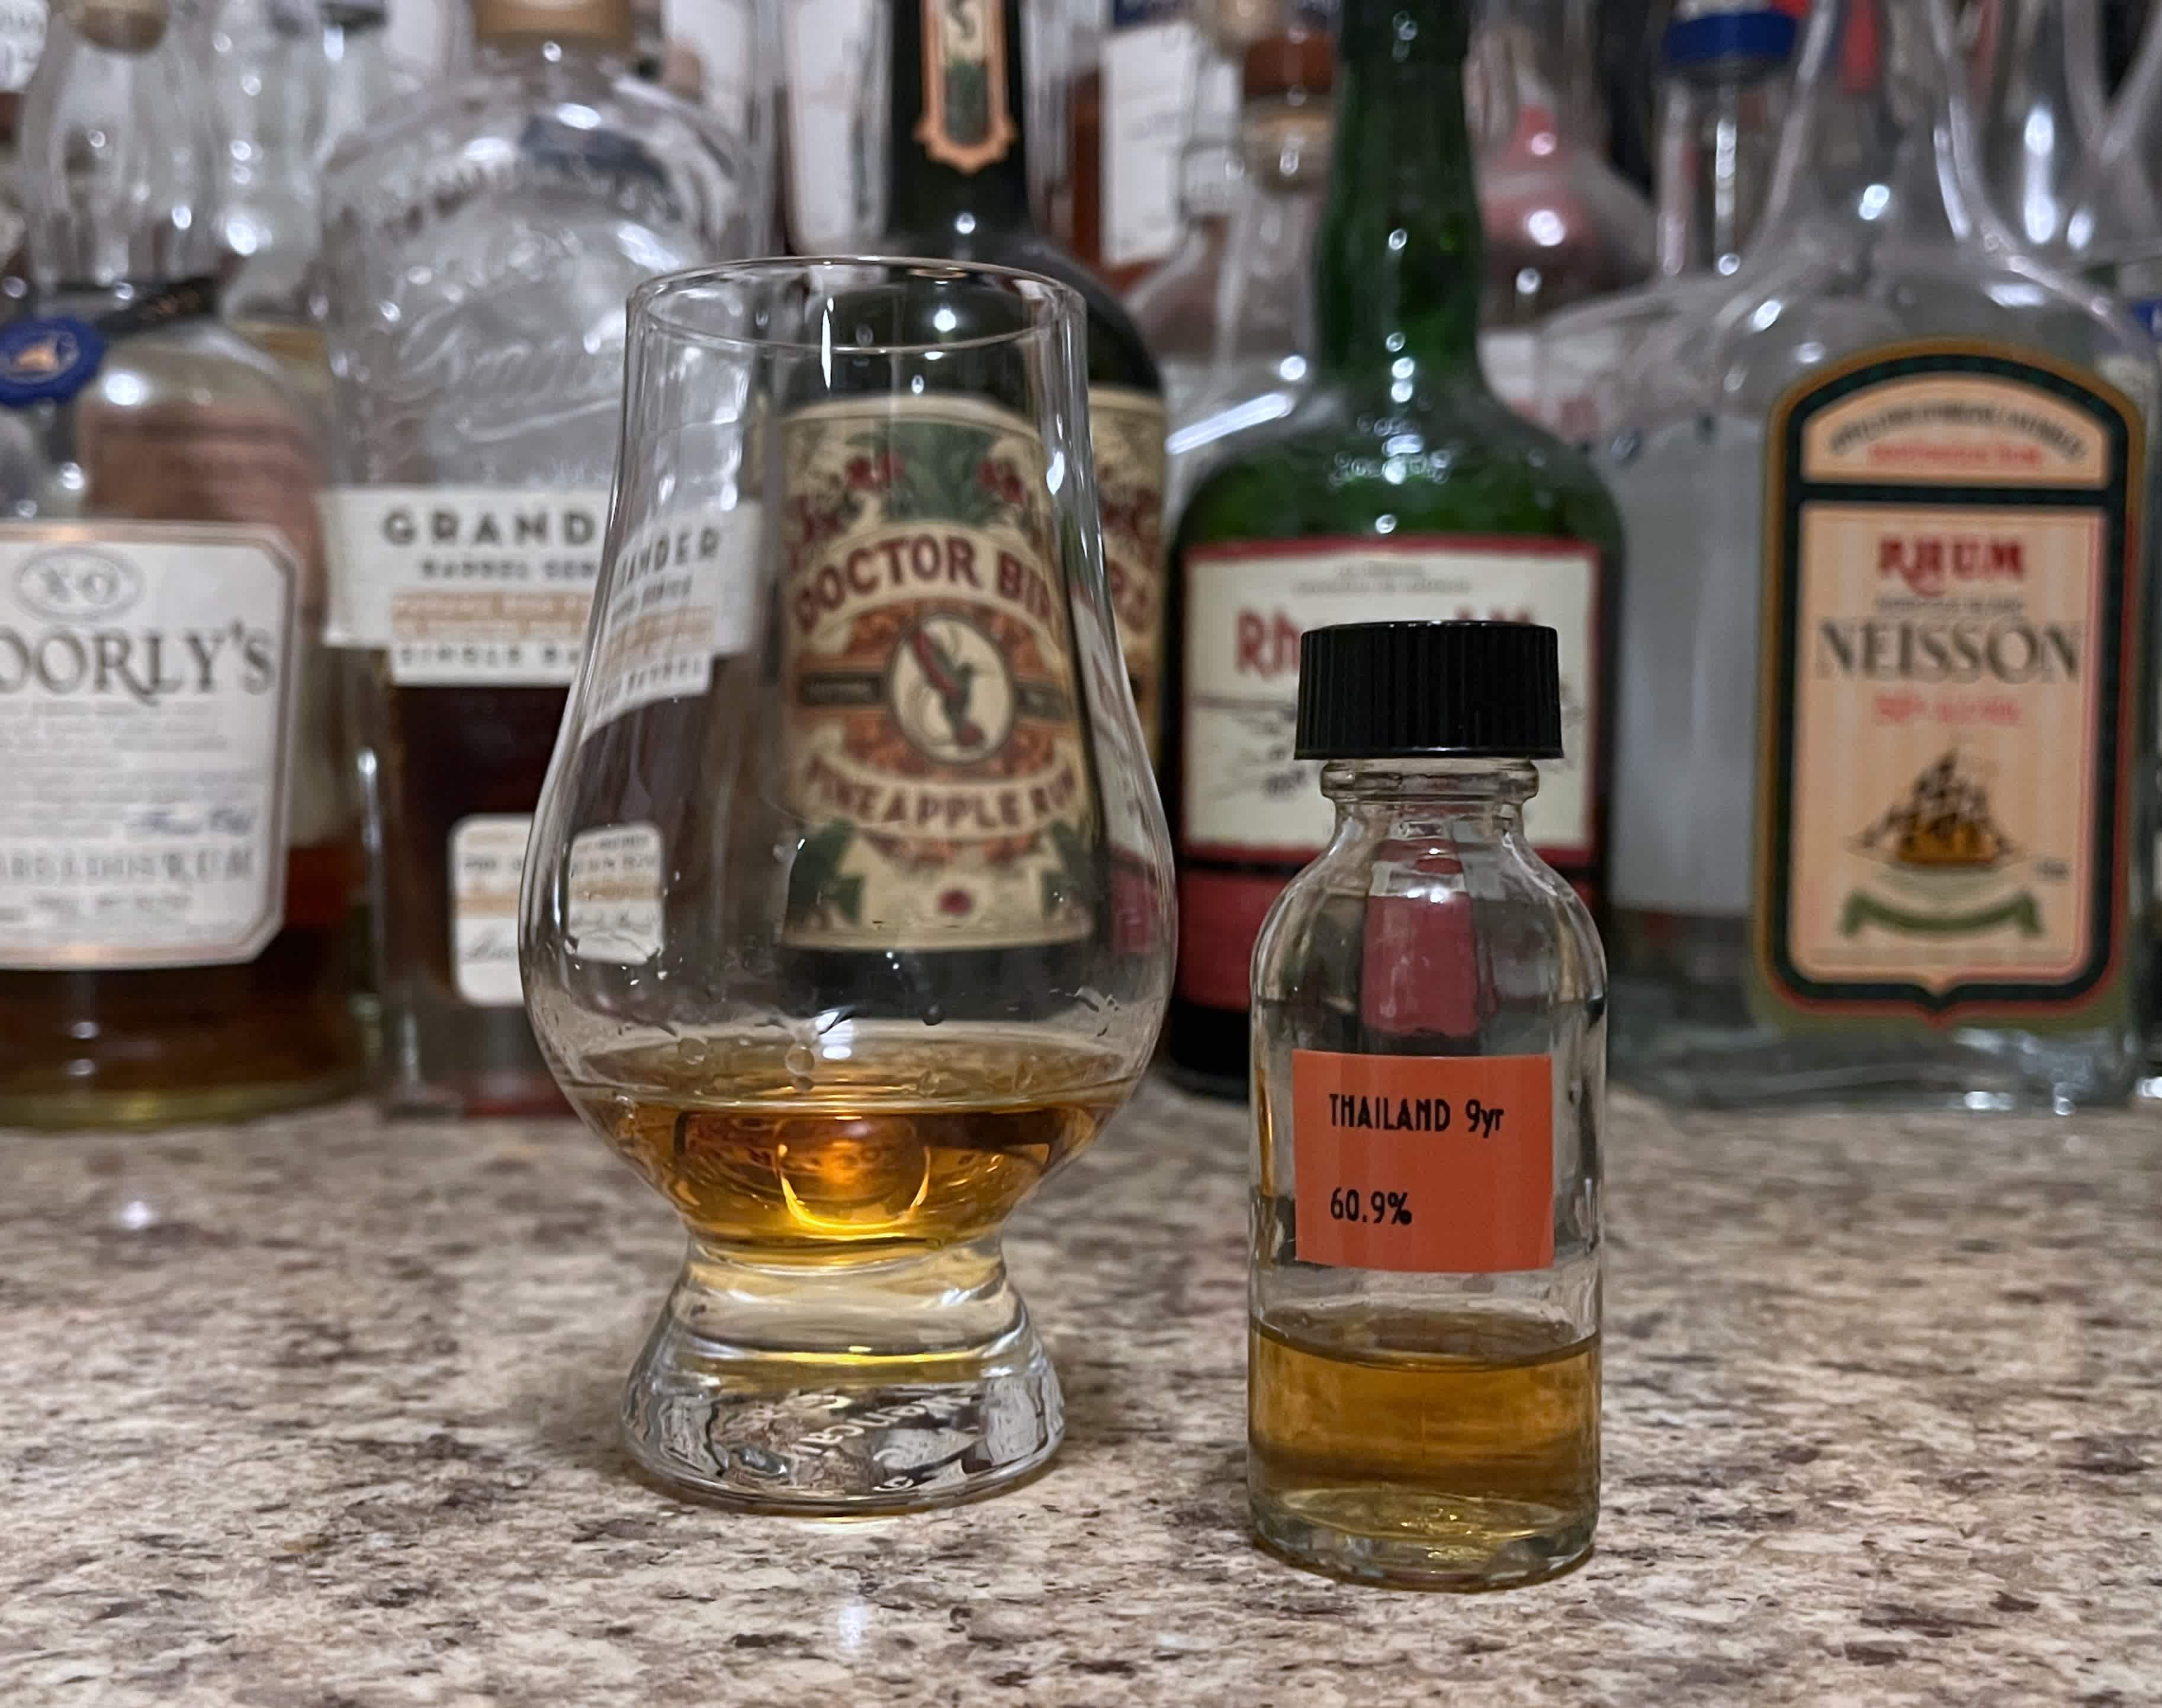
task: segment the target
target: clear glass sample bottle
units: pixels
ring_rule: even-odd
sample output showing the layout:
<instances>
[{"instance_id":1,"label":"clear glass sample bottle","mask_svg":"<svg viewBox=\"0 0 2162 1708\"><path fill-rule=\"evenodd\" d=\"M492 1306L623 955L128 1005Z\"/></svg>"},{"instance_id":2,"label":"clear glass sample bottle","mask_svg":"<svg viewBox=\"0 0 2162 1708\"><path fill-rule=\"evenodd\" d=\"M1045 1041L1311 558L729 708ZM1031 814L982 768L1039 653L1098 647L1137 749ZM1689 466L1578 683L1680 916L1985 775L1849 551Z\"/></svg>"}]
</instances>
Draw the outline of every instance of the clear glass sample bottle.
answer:
<instances>
[{"instance_id":1,"label":"clear glass sample bottle","mask_svg":"<svg viewBox=\"0 0 2162 1708\"><path fill-rule=\"evenodd\" d=\"M523 1010L513 924L528 829L579 656L607 519L622 394L625 296L648 277L748 248L765 216L755 149L708 115L634 76L629 0L472 0L479 46L471 70L392 109L342 148L324 177L326 322L337 424L337 482L324 507L332 566L328 633L358 676L356 737L369 805L372 909L384 1010L386 1101L398 1112L504 1114L561 1107Z\"/></svg>"},{"instance_id":2,"label":"clear glass sample bottle","mask_svg":"<svg viewBox=\"0 0 2162 1708\"><path fill-rule=\"evenodd\" d=\"M1673 1098L1711 1105L1916 1098L1972 1108L2114 1101L2126 1095L2138 1061L2153 708L2147 413L2154 407L2152 351L2105 299L2042 263L1995 213L1982 181L1946 0L1818 0L1761 237L1728 290L1680 323L1600 454L1628 527L1633 575L1623 595L1610 940L1617 992L1616 1071Z\"/></svg>"},{"instance_id":3,"label":"clear glass sample bottle","mask_svg":"<svg viewBox=\"0 0 2162 1708\"><path fill-rule=\"evenodd\" d=\"M1601 1303L1600 1197L1606 999L1602 949L1584 903L1526 838L1522 810L1539 786L1535 763L1563 752L1557 632L1530 623L1359 623L1303 636L1297 738L1299 758L1318 760L1336 819L1330 846L1282 895L1262 931L1252 973L1255 1148L1249 1363L1249 1489L1253 1522L1263 1544L1303 1566L1355 1580L1469 1591L1532 1582L1569 1568L1590 1551L1599 1506Z\"/></svg>"}]
</instances>

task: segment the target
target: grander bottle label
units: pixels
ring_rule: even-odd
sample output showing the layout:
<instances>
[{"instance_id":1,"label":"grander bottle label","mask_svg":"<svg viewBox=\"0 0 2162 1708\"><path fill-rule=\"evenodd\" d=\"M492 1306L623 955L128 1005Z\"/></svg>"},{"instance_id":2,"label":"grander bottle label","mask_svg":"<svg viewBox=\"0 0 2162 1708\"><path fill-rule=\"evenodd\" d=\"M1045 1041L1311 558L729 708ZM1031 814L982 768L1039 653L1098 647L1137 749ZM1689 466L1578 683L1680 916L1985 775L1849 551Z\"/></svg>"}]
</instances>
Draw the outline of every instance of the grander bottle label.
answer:
<instances>
[{"instance_id":1,"label":"grander bottle label","mask_svg":"<svg viewBox=\"0 0 2162 1708\"><path fill-rule=\"evenodd\" d=\"M1151 760L1157 758L1161 737L1164 628L1162 523L1166 472L1165 411L1162 398L1133 388L1097 385L1089 388L1089 403L1106 572L1119 638Z\"/></svg>"},{"instance_id":2,"label":"grander bottle label","mask_svg":"<svg viewBox=\"0 0 2162 1708\"><path fill-rule=\"evenodd\" d=\"M247 962L268 945L284 919L289 751L292 737L296 626L304 570L279 533L265 528L104 523L0 525L0 753L8 785L0 794L0 966L19 968L144 968Z\"/></svg>"},{"instance_id":3,"label":"grander bottle label","mask_svg":"<svg viewBox=\"0 0 2162 1708\"><path fill-rule=\"evenodd\" d=\"M1937 1017L1988 1004L2075 1005L2096 992L2123 950L2135 752L2141 424L2132 405L2093 378L2018 352L1926 344L1875 353L1812 379L1783 401L1771 421L1756 953L1762 983L1775 1004L1835 1012L1907 1008Z\"/></svg>"},{"instance_id":4,"label":"grander bottle label","mask_svg":"<svg viewBox=\"0 0 2162 1708\"><path fill-rule=\"evenodd\" d=\"M785 658L787 799L806 827L791 877L786 940L806 948L955 950L1042 945L1081 938L1090 930L1095 826L1077 706L1069 608L1057 552L1041 440L1016 416L964 398L843 399L801 410L782 424L786 487L780 624Z\"/></svg>"},{"instance_id":5,"label":"grander bottle label","mask_svg":"<svg viewBox=\"0 0 2162 1708\"><path fill-rule=\"evenodd\" d=\"M332 646L384 652L394 682L402 685L561 685L573 679L582 646L606 529L609 497L606 489L550 490L386 485L342 487L324 495L321 503L331 565L328 641Z\"/></svg>"},{"instance_id":6,"label":"grander bottle label","mask_svg":"<svg viewBox=\"0 0 2162 1708\"><path fill-rule=\"evenodd\" d=\"M964 174L973 174L1005 158L1017 136L1007 83L1003 0L922 0L924 107L914 135L928 156Z\"/></svg>"}]
</instances>

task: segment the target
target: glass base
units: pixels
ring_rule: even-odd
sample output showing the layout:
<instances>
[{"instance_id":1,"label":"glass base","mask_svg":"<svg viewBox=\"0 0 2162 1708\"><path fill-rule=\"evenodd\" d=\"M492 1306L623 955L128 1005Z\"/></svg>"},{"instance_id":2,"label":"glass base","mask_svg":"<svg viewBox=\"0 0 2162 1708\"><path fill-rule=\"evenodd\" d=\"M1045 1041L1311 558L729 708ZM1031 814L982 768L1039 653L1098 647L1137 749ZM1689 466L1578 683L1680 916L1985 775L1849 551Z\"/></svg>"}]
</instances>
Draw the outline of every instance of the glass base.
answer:
<instances>
[{"instance_id":1,"label":"glass base","mask_svg":"<svg viewBox=\"0 0 2162 1708\"><path fill-rule=\"evenodd\" d=\"M839 1268L757 1265L695 1245L627 1384L621 1414L625 1446L646 1471L683 1492L742 1508L829 1517L926 1509L975 1499L1026 1478L1049 1461L1063 1437L1063 1400L1054 1370L992 1241L926 1255Z\"/></svg>"},{"instance_id":2,"label":"glass base","mask_svg":"<svg viewBox=\"0 0 2162 1708\"><path fill-rule=\"evenodd\" d=\"M1539 1582L1569 1571L1588 1559L1592 1550L1596 1513L1569 1513L1525 1502L1354 1486L1301 1490L1278 1498L1256 1492L1251 1512L1256 1536L1265 1548L1294 1565L1348 1582L1463 1593L1495 1591Z\"/></svg>"}]
</instances>

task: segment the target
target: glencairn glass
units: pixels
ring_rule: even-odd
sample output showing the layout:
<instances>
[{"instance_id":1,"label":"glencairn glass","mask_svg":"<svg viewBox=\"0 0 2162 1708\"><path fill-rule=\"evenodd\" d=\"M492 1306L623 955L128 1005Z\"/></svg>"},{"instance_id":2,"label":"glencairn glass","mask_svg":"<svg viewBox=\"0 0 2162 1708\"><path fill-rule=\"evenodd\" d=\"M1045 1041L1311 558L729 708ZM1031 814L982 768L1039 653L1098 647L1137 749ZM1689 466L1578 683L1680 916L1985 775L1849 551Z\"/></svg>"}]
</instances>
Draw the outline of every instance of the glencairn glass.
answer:
<instances>
[{"instance_id":1,"label":"glencairn glass","mask_svg":"<svg viewBox=\"0 0 2162 1708\"><path fill-rule=\"evenodd\" d=\"M660 1477L737 1503L833 1513L937 1505L995 1489L1043 1463L1063 1429L1058 1379L1000 1258L1000 1226L1042 1181L1097 1138L1144 1070L1164 1010L1172 940L1169 846L1107 597L1088 431L1080 296L1020 270L930 262L840 259L748 262L657 279L631 297L622 454L592 626L527 854L520 945L530 1016L554 1072L586 1122L677 1209L691 1235L687 1263L629 1383L622 1419L633 1455Z\"/></svg>"}]
</instances>

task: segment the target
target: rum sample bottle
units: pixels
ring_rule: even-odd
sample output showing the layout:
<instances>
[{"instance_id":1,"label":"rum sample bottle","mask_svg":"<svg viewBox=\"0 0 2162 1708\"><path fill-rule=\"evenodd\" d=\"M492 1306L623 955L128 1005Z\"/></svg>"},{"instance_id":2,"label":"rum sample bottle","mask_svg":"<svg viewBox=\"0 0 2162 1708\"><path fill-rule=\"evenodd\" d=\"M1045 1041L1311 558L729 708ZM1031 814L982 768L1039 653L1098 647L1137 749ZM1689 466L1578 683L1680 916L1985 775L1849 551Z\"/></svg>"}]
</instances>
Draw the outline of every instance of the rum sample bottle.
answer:
<instances>
[{"instance_id":1,"label":"rum sample bottle","mask_svg":"<svg viewBox=\"0 0 2162 1708\"><path fill-rule=\"evenodd\" d=\"M324 566L313 504L323 465L312 418L278 367L217 320L214 134L201 105L198 67L164 0L73 0L55 9L47 49L25 99L24 172L34 304L0 335L0 705L8 786L0 800L0 1122L62 1126L233 1118L335 1095L358 1082L363 1052L347 992L345 933L358 867L357 813L339 766L314 637L321 619Z\"/></svg>"},{"instance_id":2,"label":"rum sample bottle","mask_svg":"<svg viewBox=\"0 0 2162 1708\"><path fill-rule=\"evenodd\" d=\"M473 0L479 47L473 70L383 118L341 148L325 178L325 252L339 483L326 502L333 568L330 639L348 652L359 680L357 729L368 795L388 1101L394 1110L478 1114L561 1107L523 1013L515 940L516 904L527 832L582 643L607 518L622 395L625 296L652 274L743 253L764 204L751 148L698 110L634 77L630 0Z\"/></svg>"},{"instance_id":3,"label":"rum sample bottle","mask_svg":"<svg viewBox=\"0 0 2162 1708\"><path fill-rule=\"evenodd\" d=\"M1126 312L1099 279L1038 230L1031 214L1025 102L1023 8L1020 0L892 0L887 232L880 246L883 253L1012 266L1047 275L1080 291L1087 308L1089 403L1106 566L1121 647L1152 756L1160 751L1165 617L1161 558L1165 419L1157 367Z\"/></svg>"},{"instance_id":4,"label":"rum sample bottle","mask_svg":"<svg viewBox=\"0 0 2162 1708\"><path fill-rule=\"evenodd\" d=\"M1497 401L1482 377L1476 352L1484 251L1461 91L1472 0L1346 0L1340 26L1329 199L1317 242L1313 388L1285 422L1253 438L1195 490L1174 541L1174 706L1164 778L1180 867L1180 956L1166 1041L1172 1068L1188 1084L1233 1096L1247 1089L1248 967L1260 924L1285 883L1329 839L1330 815L1292 742L1301 632L1340 622L1502 617L1537 621L1559 631L1566 757L1545 768L1527 825L1545 859L1595 894L1602 872L1608 643L1622 534L1614 508L1586 462Z\"/></svg>"}]
</instances>

